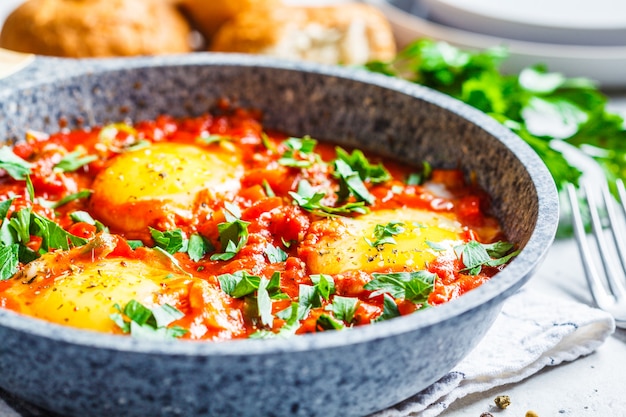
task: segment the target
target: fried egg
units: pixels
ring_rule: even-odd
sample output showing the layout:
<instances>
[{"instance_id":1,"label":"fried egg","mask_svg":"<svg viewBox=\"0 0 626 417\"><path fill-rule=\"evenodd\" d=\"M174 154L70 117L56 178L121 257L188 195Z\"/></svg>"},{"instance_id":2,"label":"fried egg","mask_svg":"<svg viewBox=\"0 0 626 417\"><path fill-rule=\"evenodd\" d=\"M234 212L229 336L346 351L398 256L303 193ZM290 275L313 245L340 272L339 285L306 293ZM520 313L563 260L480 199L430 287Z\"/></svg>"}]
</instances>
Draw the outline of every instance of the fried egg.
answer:
<instances>
[{"instance_id":1,"label":"fried egg","mask_svg":"<svg viewBox=\"0 0 626 417\"><path fill-rule=\"evenodd\" d=\"M236 149L217 145L205 148L188 144L174 143L158 143L148 147L118 155L96 178L93 184L93 192L90 203L93 213L104 223L116 232L129 234L145 232L149 225L153 227L159 223L175 227L178 219L192 219L195 206L202 202L219 198L238 191L243 170L241 157Z\"/></svg>"},{"instance_id":2,"label":"fried egg","mask_svg":"<svg viewBox=\"0 0 626 417\"><path fill-rule=\"evenodd\" d=\"M371 272L386 270L402 271L423 269L427 263L435 259L441 250L451 250L455 246L462 243L463 228L453 215L446 213L437 213L425 210L404 208L393 210L382 210L352 218L327 218L313 223L309 233L316 236L307 236L306 242L314 242L313 247L306 251L306 262L310 271L315 274L337 274L352 270ZM377 239L375 231L377 225L384 226L391 223L397 224L400 228L392 236L394 243L376 244Z\"/></svg>"},{"instance_id":3,"label":"fried egg","mask_svg":"<svg viewBox=\"0 0 626 417\"><path fill-rule=\"evenodd\" d=\"M49 253L32 262L17 276L1 297L12 301L17 311L30 316L72 327L119 334L120 330L110 316L119 310L115 307L123 308L129 301L134 300L149 308L159 306L165 303L191 314L190 319L194 319L191 337L200 338L210 328L236 335L243 330L243 319L229 312L229 298L220 289L201 279L192 277L182 271L176 271L163 265L156 259L147 260L116 257L98 259L93 262L76 256L78 249L67 252ZM210 300L210 304L203 301Z\"/></svg>"}]
</instances>

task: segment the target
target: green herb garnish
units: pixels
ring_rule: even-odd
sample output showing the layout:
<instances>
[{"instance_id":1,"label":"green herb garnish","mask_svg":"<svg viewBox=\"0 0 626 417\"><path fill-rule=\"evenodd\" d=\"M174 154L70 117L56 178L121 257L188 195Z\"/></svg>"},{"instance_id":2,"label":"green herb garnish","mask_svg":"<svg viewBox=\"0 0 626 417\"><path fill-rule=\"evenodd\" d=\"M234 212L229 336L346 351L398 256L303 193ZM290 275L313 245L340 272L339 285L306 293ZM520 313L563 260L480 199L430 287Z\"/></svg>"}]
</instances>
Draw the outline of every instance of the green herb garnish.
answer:
<instances>
[{"instance_id":1,"label":"green herb garnish","mask_svg":"<svg viewBox=\"0 0 626 417\"><path fill-rule=\"evenodd\" d=\"M214 248L210 241L204 237L196 233L195 233L190 236L187 247L187 252L191 260L195 262L199 261L204 255L214 250Z\"/></svg>"},{"instance_id":2,"label":"green herb garnish","mask_svg":"<svg viewBox=\"0 0 626 417\"><path fill-rule=\"evenodd\" d=\"M562 141L574 146L597 161L601 166L610 182L617 178L626 179L626 129L623 117L609 111L607 97L589 80L582 78L568 78L559 73L549 72L546 67L539 65L524 69L518 74L505 74L498 69L508 56L505 48L494 48L479 52L464 51L446 43L423 39L410 44L390 62L373 62L366 65L369 70L406 79L433 88L463 101L485 112L515 132L531 146L545 162L559 188L566 182L577 184L581 173L556 146L552 146L555 141Z\"/></svg>"},{"instance_id":3,"label":"green herb garnish","mask_svg":"<svg viewBox=\"0 0 626 417\"><path fill-rule=\"evenodd\" d=\"M128 333L133 337L154 339L161 340L179 338L188 332L180 326L167 327L173 322L185 316L182 312L168 304L164 304L153 308L149 308L135 300L131 300L122 309L117 303L114 306L118 313L113 313L110 317L122 330L124 333Z\"/></svg>"},{"instance_id":4,"label":"green herb garnish","mask_svg":"<svg viewBox=\"0 0 626 417\"><path fill-rule=\"evenodd\" d=\"M363 214L369 211L364 202L362 201L347 203L341 206L336 207L328 206L321 202L326 198L326 194L322 192L316 192L307 180L301 180L299 183L297 192L289 192L290 195L299 206L308 211L321 216L332 216L353 213L358 213Z\"/></svg>"},{"instance_id":5,"label":"green herb garnish","mask_svg":"<svg viewBox=\"0 0 626 417\"><path fill-rule=\"evenodd\" d=\"M284 262L288 257L287 253L283 251L280 247L277 247L271 244L267 244L265 248L264 253L270 263L277 263Z\"/></svg>"},{"instance_id":6,"label":"green herb garnish","mask_svg":"<svg viewBox=\"0 0 626 417\"><path fill-rule=\"evenodd\" d=\"M373 291L371 297L386 293L397 299L405 299L413 302L417 304L426 304L429 294L433 291L436 274L424 270L413 272L379 273L372 273L373 279L363 286L367 290Z\"/></svg>"},{"instance_id":7,"label":"green herb garnish","mask_svg":"<svg viewBox=\"0 0 626 417\"><path fill-rule=\"evenodd\" d=\"M454 248L456 255L462 260L465 267L461 272L466 272L471 275L475 275L479 274L483 266L498 266L506 263L520 252L518 250L511 252L513 245L507 242L498 242L490 244L483 244L476 241L470 241Z\"/></svg>"},{"instance_id":8,"label":"green herb garnish","mask_svg":"<svg viewBox=\"0 0 626 417\"><path fill-rule=\"evenodd\" d=\"M14 153L12 147L8 146L2 146L0 149L0 168L5 170L9 176L16 180L24 180L27 175L31 174L31 164L18 156Z\"/></svg>"},{"instance_id":9,"label":"green herb garnish","mask_svg":"<svg viewBox=\"0 0 626 417\"><path fill-rule=\"evenodd\" d=\"M62 158L54 167L54 171L55 170L62 172L71 172L75 171L84 166L98 159L97 155L86 155L84 151L77 150L64 155Z\"/></svg>"},{"instance_id":10,"label":"green herb garnish","mask_svg":"<svg viewBox=\"0 0 626 417\"><path fill-rule=\"evenodd\" d=\"M348 165L353 170L358 173L362 181L368 181L372 183L381 183L391 179L391 176L385 167L380 163L376 165L371 164L369 160L365 156L361 150L353 150L350 154L338 146L335 150L336 150L337 159L342 161Z\"/></svg>"},{"instance_id":11,"label":"green herb garnish","mask_svg":"<svg viewBox=\"0 0 626 417\"><path fill-rule=\"evenodd\" d=\"M0 281L9 279L17 272L19 263L19 244L11 244L7 246L0 247Z\"/></svg>"},{"instance_id":12,"label":"green herb garnish","mask_svg":"<svg viewBox=\"0 0 626 417\"><path fill-rule=\"evenodd\" d=\"M310 138L308 135L302 138L291 137L284 141L284 145L288 148L287 149L278 160L279 164L284 166L300 168L306 168L311 166L317 159L316 155L313 151L317 143L315 139Z\"/></svg>"},{"instance_id":13,"label":"green herb garnish","mask_svg":"<svg viewBox=\"0 0 626 417\"><path fill-rule=\"evenodd\" d=\"M155 242L156 246L171 254L174 254L178 252L186 252L188 247L188 241L181 229L177 229L165 231L160 231L156 229L149 227L150 232L152 237Z\"/></svg>"},{"instance_id":14,"label":"green herb garnish","mask_svg":"<svg viewBox=\"0 0 626 417\"><path fill-rule=\"evenodd\" d=\"M377 224L375 227L373 235L374 235L374 240L372 241L366 238L366 242L372 247L376 248L382 245L387 244L395 244L397 243L393 237L394 236L405 232L404 223L397 221L391 221L385 225Z\"/></svg>"},{"instance_id":15,"label":"green herb garnish","mask_svg":"<svg viewBox=\"0 0 626 417\"><path fill-rule=\"evenodd\" d=\"M67 195L56 202L52 204L51 208L55 209L69 203L69 202L80 199L85 199L90 197L93 191L89 190L82 190L75 193Z\"/></svg>"}]
</instances>

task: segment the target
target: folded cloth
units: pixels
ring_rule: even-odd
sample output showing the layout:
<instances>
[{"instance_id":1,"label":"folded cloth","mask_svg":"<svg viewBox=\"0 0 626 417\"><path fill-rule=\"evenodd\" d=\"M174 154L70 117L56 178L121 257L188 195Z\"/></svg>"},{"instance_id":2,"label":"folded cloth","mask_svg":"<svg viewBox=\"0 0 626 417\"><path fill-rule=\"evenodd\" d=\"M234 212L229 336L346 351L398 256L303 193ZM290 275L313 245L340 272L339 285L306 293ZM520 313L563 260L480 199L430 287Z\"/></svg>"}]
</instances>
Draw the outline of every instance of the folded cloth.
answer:
<instances>
[{"instance_id":1,"label":"folded cloth","mask_svg":"<svg viewBox=\"0 0 626 417\"><path fill-rule=\"evenodd\" d=\"M565 361L571 361L595 351L615 329L614 320L609 314L574 301L558 300L529 289L523 289L506 301L499 316L480 344L460 363L449 373L427 389L395 406L375 414L369 417L434 417L441 413L454 401L467 395L488 390L495 387L522 380L534 374L546 366L553 366ZM0 390L0 417L52 417L53 415L32 406Z\"/></svg>"},{"instance_id":2,"label":"folded cloth","mask_svg":"<svg viewBox=\"0 0 626 417\"><path fill-rule=\"evenodd\" d=\"M556 300L534 290L522 289L506 301L499 316L485 337L473 351L448 374L428 388L393 407L374 414L369 417L434 417L446 410L454 401L470 394L486 391L495 387L520 381L534 374L546 366L552 366L590 354L602 344L615 329L614 319L606 312L569 300Z\"/></svg>"}]
</instances>

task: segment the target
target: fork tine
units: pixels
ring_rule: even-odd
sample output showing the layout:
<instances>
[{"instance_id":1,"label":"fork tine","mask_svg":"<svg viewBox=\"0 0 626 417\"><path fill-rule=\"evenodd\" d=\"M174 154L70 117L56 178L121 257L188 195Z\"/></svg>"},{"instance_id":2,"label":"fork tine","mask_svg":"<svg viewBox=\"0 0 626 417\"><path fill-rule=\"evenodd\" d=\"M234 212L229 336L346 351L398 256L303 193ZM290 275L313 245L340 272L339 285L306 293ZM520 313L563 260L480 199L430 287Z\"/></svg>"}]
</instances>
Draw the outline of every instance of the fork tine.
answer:
<instances>
[{"instance_id":1,"label":"fork tine","mask_svg":"<svg viewBox=\"0 0 626 417\"><path fill-rule=\"evenodd\" d=\"M610 226L611 233L623 270L626 271L626 245L621 234L618 233L619 230L625 230L622 223L620 223L616 209L616 201L611 194L608 186L606 183L602 188L602 192L604 203L606 208ZM617 179L616 184L619 197L618 205L622 208L623 214L626 215L626 191L622 179ZM621 280L614 284L614 285L621 289L622 294L626 296L626 288L624 287L623 280Z\"/></svg>"},{"instance_id":2,"label":"fork tine","mask_svg":"<svg viewBox=\"0 0 626 417\"><path fill-rule=\"evenodd\" d=\"M573 184L568 183L566 186L568 199L572 209L572 223L577 244L578 245L586 278L594 301L598 307L603 308L612 304L614 300L607 292L602 281L602 279L595 265L589 244L587 240L576 189ZM590 208L590 211L595 211Z\"/></svg>"},{"instance_id":3,"label":"fork tine","mask_svg":"<svg viewBox=\"0 0 626 417\"><path fill-rule=\"evenodd\" d=\"M626 297L626 289L623 283L623 274L616 269L616 263L611 259L610 254L614 254L609 247L602 225L599 215L598 205L595 199L595 195L591 191L587 182L584 186L587 197L592 224L593 232L604 268L606 273L607 282L611 291L616 298L622 298ZM607 182L603 182L600 189L609 221L609 228L616 246L617 252L620 252L621 236L618 236L617 230L619 229L617 218L614 208L614 199L610 193ZM621 252L619 256L621 261L622 256Z\"/></svg>"}]
</instances>

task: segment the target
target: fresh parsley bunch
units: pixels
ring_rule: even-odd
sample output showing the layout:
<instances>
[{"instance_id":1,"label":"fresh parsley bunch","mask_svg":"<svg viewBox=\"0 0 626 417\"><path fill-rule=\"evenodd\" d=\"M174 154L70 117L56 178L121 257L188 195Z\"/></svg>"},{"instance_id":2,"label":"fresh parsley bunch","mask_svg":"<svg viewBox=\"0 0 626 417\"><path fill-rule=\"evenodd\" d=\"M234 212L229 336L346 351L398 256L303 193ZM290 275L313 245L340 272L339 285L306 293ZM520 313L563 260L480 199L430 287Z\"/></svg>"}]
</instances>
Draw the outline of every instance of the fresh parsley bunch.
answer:
<instances>
[{"instance_id":1,"label":"fresh parsley bunch","mask_svg":"<svg viewBox=\"0 0 626 417\"><path fill-rule=\"evenodd\" d=\"M555 141L564 141L576 147L593 158L600 164L609 180L626 177L626 132L623 118L607 109L607 98L590 80L583 78L568 78L559 73L549 72L545 66L538 65L524 69L518 74L505 74L500 71L500 65L508 57L505 48L495 48L477 52L464 51L446 43L423 39L410 44L390 62L372 62L366 65L368 70L402 78L427 86L461 100L490 115L516 133L530 145L545 162L560 190L565 182L577 183L582 173L569 162L566 156L552 146Z\"/></svg>"}]
</instances>

